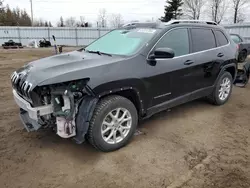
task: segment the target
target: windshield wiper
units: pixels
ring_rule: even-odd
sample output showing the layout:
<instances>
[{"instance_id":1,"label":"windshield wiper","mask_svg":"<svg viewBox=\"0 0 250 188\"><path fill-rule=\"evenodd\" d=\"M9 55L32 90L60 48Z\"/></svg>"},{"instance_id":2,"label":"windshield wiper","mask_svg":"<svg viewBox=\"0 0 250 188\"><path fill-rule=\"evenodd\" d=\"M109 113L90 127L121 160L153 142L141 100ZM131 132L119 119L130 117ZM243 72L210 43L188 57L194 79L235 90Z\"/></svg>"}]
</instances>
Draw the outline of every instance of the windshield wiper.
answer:
<instances>
[{"instance_id":1,"label":"windshield wiper","mask_svg":"<svg viewBox=\"0 0 250 188\"><path fill-rule=\"evenodd\" d=\"M87 50L88 53L95 53L99 55L102 55L113 56L110 54L98 51L95 51Z\"/></svg>"}]
</instances>

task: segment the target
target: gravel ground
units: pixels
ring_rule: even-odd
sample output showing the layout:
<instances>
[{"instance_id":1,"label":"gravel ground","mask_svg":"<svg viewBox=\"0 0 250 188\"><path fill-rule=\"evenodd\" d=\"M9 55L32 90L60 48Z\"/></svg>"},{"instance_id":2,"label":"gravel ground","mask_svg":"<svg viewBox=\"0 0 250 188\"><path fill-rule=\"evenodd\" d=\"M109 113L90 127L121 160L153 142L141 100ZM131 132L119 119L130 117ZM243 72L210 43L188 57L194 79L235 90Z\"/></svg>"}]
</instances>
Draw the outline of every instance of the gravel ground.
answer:
<instances>
[{"instance_id":1,"label":"gravel ground","mask_svg":"<svg viewBox=\"0 0 250 188\"><path fill-rule=\"evenodd\" d=\"M50 131L27 133L19 120L18 109L14 102L11 91L10 74L17 68L30 61L53 54L53 49L26 49L22 50L0 50L0 103L1 107L0 126L0 188L51 188L116 187L141 187L192 188L250 188L250 93L250 85L246 88L234 88L231 98L227 104L219 107L213 106L201 100L191 102L158 114L140 124L139 130L143 133L134 137L130 144L118 151L107 153L96 152L89 144L77 145L70 140L62 139Z\"/></svg>"}]
</instances>

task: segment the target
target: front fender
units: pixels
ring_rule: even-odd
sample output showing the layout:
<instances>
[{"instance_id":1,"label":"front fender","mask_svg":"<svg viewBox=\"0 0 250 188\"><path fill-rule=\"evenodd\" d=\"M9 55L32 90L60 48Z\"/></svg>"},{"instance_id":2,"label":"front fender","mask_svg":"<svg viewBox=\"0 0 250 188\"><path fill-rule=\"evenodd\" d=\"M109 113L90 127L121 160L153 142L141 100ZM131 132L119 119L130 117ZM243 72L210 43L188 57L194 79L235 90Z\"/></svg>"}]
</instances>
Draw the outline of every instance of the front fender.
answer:
<instances>
[{"instance_id":1,"label":"front fender","mask_svg":"<svg viewBox=\"0 0 250 188\"><path fill-rule=\"evenodd\" d=\"M140 105L140 110L143 112L146 107L147 107L148 103L146 88L143 82L139 79L131 78L132 79L127 79L114 81L101 84L94 88L92 88L93 91L96 96L100 98L106 95L113 94L121 93L124 91L132 90L135 94Z\"/></svg>"}]
</instances>

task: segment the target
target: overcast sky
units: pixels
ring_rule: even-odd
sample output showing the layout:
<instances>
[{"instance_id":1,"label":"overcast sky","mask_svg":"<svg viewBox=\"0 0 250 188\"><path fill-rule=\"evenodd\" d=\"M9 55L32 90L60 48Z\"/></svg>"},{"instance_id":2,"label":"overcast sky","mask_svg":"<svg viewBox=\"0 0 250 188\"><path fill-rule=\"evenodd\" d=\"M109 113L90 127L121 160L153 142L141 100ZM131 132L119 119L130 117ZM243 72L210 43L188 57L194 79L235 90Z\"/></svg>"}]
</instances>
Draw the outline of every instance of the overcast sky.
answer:
<instances>
[{"instance_id":1,"label":"overcast sky","mask_svg":"<svg viewBox=\"0 0 250 188\"><path fill-rule=\"evenodd\" d=\"M154 18L158 18L163 15L164 11L165 0L33 0L33 5L34 19L42 18L46 20L50 20L52 23L56 23L62 15L64 18L72 16L78 19L80 16L84 16L86 21L96 22L98 15L100 9L104 8L107 10L107 14L110 15L113 13L119 13L122 15L123 19L127 21L132 20L146 20ZM30 15L30 0L5 0L3 4L9 4L11 8L18 6L20 8L25 8Z\"/></svg>"},{"instance_id":2,"label":"overcast sky","mask_svg":"<svg viewBox=\"0 0 250 188\"><path fill-rule=\"evenodd\" d=\"M153 19L157 19L164 14L164 7L166 0L33 0L33 10L35 19L43 18L44 20L48 20L52 22L52 24L56 24L61 15L65 18L72 16L77 18L78 20L80 16L85 16L85 21L89 21L93 23L96 23L98 15L100 9L105 8L109 17L113 13L120 13L125 21L138 20L144 21ZM25 8L30 15L30 0L4 0L4 4L9 4L11 8L18 7L23 9ZM249 7L247 12L246 10L246 16L248 23L250 20L250 9ZM229 10L226 17L229 18L232 13L233 12Z\"/></svg>"}]
</instances>

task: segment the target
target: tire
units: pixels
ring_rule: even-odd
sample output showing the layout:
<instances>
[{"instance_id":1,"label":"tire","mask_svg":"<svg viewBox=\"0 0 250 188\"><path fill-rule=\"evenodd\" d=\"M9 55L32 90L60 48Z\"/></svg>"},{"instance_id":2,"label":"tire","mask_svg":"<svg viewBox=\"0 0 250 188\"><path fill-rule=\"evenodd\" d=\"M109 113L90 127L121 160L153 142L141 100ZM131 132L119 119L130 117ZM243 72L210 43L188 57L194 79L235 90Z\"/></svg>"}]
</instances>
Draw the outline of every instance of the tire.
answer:
<instances>
[{"instance_id":1,"label":"tire","mask_svg":"<svg viewBox=\"0 0 250 188\"><path fill-rule=\"evenodd\" d=\"M108 152L116 150L128 144L128 143L134 134L138 123L138 118L137 111L134 105L131 101L121 96L113 95L104 98L99 101L95 109L92 117L90 121L89 129L87 135L87 139L91 145L92 145L97 149L104 152ZM115 117L118 113L118 119ZM121 118L125 115L122 121ZM102 135L102 131L105 132Z\"/></svg>"},{"instance_id":2,"label":"tire","mask_svg":"<svg viewBox=\"0 0 250 188\"><path fill-rule=\"evenodd\" d=\"M245 62L245 61L247 57L247 51L246 50L242 50L239 54L238 59L239 62L241 63Z\"/></svg>"},{"instance_id":3,"label":"tire","mask_svg":"<svg viewBox=\"0 0 250 188\"><path fill-rule=\"evenodd\" d=\"M229 72L224 72L218 79L215 86L213 91L209 97L208 95L209 102L210 102L215 105L222 105L226 103L227 102L231 95L233 85L233 81L232 76ZM229 80L230 83L227 85L230 86L230 89L226 91L224 91L228 94L223 97L221 95L221 90L223 91L221 84L225 83L225 80Z\"/></svg>"}]
</instances>

